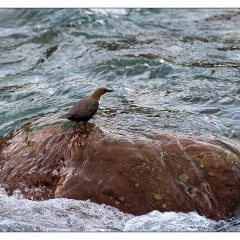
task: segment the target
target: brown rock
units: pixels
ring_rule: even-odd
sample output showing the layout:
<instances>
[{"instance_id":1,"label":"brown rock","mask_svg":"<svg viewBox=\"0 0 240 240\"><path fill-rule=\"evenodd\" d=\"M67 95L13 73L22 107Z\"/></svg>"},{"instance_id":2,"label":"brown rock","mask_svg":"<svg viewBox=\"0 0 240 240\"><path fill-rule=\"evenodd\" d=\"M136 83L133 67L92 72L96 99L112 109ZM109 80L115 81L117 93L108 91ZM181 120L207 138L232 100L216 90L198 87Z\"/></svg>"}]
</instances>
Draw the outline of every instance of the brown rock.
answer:
<instances>
[{"instance_id":1,"label":"brown rock","mask_svg":"<svg viewBox=\"0 0 240 240\"><path fill-rule=\"evenodd\" d=\"M16 134L0 140L1 155L0 164L1 169L0 182L10 196L14 190L20 189L25 197L37 200L56 198L69 198L83 200L89 199L94 202L101 204L102 203L116 207L122 211L136 215L144 214L153 210L183 212L197 211L200 215L204 215L214 220L226 219L237 215L239 211L240 195L240 152L233 147L228 149L217 145L201 141L195 138L175 136L167 133L157 134L151 139L133 139L103 132L98 128L91 124L87 134L83 134L76 130L63 129L60 125L46 127L40 130L28 133L21 130Z\"/></svg>"}]
</instances>

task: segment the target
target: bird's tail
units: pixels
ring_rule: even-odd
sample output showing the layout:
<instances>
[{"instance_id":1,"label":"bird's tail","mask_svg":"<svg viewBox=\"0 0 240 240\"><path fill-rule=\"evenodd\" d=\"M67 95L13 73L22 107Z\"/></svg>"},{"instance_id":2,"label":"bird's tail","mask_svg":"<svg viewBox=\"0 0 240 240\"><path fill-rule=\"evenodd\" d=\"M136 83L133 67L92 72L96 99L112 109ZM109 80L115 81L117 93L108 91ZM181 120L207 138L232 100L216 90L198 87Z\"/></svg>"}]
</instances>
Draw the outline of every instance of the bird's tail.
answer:
<instances>
[{"instance_id":1,"label":"bird's tail","mask_svg":"<svg viewBox=\"0 0 240 240\"><path fill-rule=\"evenodd\" d=\"M66 119L72 116L71 114L67 113L62 115L58 118L66 118Z\"/></svg>"}]
</instances>

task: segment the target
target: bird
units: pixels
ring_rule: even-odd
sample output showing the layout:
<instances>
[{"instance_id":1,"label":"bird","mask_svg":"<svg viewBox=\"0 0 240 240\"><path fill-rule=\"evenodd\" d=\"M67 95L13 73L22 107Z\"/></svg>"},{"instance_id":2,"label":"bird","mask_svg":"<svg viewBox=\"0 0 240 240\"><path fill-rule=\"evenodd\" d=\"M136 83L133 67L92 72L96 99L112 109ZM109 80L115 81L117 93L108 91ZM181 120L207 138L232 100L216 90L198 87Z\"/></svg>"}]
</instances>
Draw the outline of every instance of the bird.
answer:
<instances>
[{"instance_id":1,"label":"bird","mask_svg":"<svg viewBox=\"0 0 240 240\"><path fill-rule=\"evenodd\" d=\"M68 112L60 116L60 118L64 118L69 120L72 121L76 121L77 123L82 121L84 125L85 133L86 131L86 124L96 113L99 107L99 102L102 96L108 92L111 92L115 90L112 90L108 89L105 87L100 87L93 91L91 95L78 101Z\"/></svg>"}]
</instances>

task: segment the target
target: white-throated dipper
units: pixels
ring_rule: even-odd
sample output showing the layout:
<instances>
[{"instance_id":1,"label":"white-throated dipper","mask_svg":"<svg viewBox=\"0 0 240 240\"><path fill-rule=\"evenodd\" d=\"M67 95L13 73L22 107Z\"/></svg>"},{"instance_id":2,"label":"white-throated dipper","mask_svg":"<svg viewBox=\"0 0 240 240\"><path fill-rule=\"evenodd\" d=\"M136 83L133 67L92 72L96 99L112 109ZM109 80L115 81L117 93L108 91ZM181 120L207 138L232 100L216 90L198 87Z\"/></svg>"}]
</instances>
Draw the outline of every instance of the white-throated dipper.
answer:
<instances>
[{"instance_id":1,"label":"white-throated dipper","mask_svg":"<svg viewBox=\"0 0 240 240\"><path fill-rule=\"evenodd\" d=\"M86 123L94 116L97 111L99 106L99 102L102 96L103 95L108 92L112 92L114 90L110 90L104 87L99 87L89 96L77 102L69 111L69 112L59 117L68 119L72 121L76 121L77 123L81 121L83 122L85 131L86 131Z\"/></svg>"}]
</instances>

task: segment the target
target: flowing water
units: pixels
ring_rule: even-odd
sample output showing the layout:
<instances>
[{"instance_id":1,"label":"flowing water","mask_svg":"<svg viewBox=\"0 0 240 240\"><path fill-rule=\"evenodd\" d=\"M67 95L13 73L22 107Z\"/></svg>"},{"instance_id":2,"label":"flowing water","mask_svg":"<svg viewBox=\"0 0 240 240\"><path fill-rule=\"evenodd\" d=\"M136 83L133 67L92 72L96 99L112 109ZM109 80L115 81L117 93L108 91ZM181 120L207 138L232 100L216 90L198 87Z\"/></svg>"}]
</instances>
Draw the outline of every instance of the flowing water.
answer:
<instances>
[{"instance_id":1,"label":"flowing water","mask_svg":"<svg viewBox=\"0 0 240 240\"><path fill-rule=\"evenodd\" d=\"M58 117L66 111L78 100L88 95L96 88L103 85L115 90L103 98L97 115L91 120L98 126L117 132L127 132L136 136L149 135L160 129L183 134L202 136L216 136L224 141L239 143L240 129L240 80L239 75L240 63L240 9L0 9L0 138L30 122L45 125L62 123ZM161 213L157 211L138 217L123 213L113 208L88 202L65 199L56 199L40 202L23 199L17 193L9 198L2 189L0 193L0 231L240 231L239 218L218 223L200 216L196 213Z\"/></svg>"}]
</instances>

